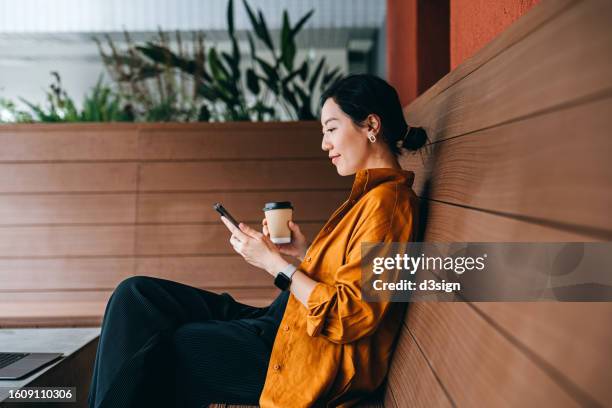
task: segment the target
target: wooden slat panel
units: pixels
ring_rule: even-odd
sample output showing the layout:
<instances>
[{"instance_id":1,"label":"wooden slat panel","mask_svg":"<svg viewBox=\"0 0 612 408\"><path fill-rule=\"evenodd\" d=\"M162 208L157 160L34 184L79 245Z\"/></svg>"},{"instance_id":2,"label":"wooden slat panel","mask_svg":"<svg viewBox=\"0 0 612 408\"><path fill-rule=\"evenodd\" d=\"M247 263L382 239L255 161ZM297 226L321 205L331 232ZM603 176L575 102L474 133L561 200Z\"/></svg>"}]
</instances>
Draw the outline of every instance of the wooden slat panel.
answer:
<instances>
[{"instance_id":1,"label":"wooden slat panel","mask_svg":"<svg viewBox=\"0 0 612 408\"><path fill-rule=\"evenodd\" d=\"M433 145L427 145L417 152L403 153L399 158L399 163L403 169L413 171L415 174L414 180L412 188L418 196L423 196L426 182L430 179L433 167L435 164L435 144Z\"/></svg>"},{"instance_id":2,"label":"wooden slat panel","mask_svg":"<svg viewBox=\"0 0 612 408\"><path fill-rule=\"evenodd\" d=\"M385 406L408 407L444 407L453 406L451 402L429 366L424 356L407 328L403 327L395 349L389 370L385 396ZM410 313L410 305L406 313Z\"/></svg>"},{"instance_id":3,"label":"wooden slat panel","mask_svg":"<svg viewBox=\"0 0 612 408\"><path fill-rule=\"evenodd\" d=\"M595 401L604 402L610 395L608 385L610 378L606 368L597 362L610 360L609 352L612 341L612 328L606 324L612 310L607 305L603 306L593 303L577 304L557 303L499 303L476 303L475 307L490 318L486 321L494 328L501 328L505 335L519 351L543 370L572 397L584 404L591 404ZM598 241L596 237L535 224L515 219L440 203L431 202L426 240L445 242L479 241L488 242L536 241L547 242L561 242L568 241L589 242ZM442 304L432 304L427 312L423 312L423 319L436 320ZM490 348L500 347L495 343L489 341ZM580 333L579 339L574 333Z\"/></svg>"},{"instance_id":4,"label":"wooden slat panel","mask_svg":"<svg viewBox=\"0 0 612 408\"><path fill-rule=\"evenodd\" d=\"M138 155L138 132L136 124L127 125L107 124L58 124L50 125L32 124L22 125L0 125L0 161L27 161L42 160L46 161L63 160L117 160L136 159Z\"/></svg>"},{"instance_id":5,"label":"wooden slat panel","mask_svg":"<svg viewBox=\"0 0 612 408\"><path fill-rule=\"evenodd\" d=\"M253 123L248 127L237 127L231 123L226 123L224 127L201 126L197 127L158 127L142 130L140 138L141 157L146 160L173 159L268 159L291 158L326 158L327 154L321 148L321 123L314 122L264 123Z\"/></svg>"},{"instance_id":6,"label":"wooden slat panel","mask_svg":"<svg viewBox=\"0 0 612 408\"><path fill-rule=\"evenodd\" d=\"M464 78L501 53L537 30L543 29L547 24L551 24L559 14L566 12L568 8L576 5L580 1L572 0L553 0L540 2L485 45L476 53L467 59L437 82L410 104L409 110L419 111L433 99L450 87Z\"/></svg>"},{"instance_id":7,"label":"wooden slat panel","mask_svg":"<svg viewBox=\"0 0 612 408\"><path fill-rule=\"evenodd\" d=\"M114 288L121 280L131 275L136 263L136 275L148 275L176 281L193 286L208 288L255 287L268 287L273 284L272 277L247 263L239 256L226 256L176 257L114 258L23 259L0 259L0 291L83 289L92 289L97 290Z\"/></svg>"},{"instance_id":8,"label":"wooden slat panel","mask_svg":"<svg viewBox=\"0 0 612 408\"><path fill-rule=\"evenodd\" d=\"M605 139L610 107L605 99L611 95L612 40L608 32L612 6L609 2L544 2L533 11L546 18L532 25L525 16L505 35L442 80L405 110L410 124L424 126L434 141L461 136L435 145L435 154L426 158L426 167L421 164L417 155L402 159L403 167L416 172L415 191L429 198L484 209L480 211L427 200L428 220L425 241L586 241L611 240L609 221L604 215L611 199L607 194L610 176L605 157L611 146ZM515 303L444 304L420 303L408 313L409 325L442 383L457 405L593 405L610 403L608 369L600 361L609 362L612 333L607 330L610 310L591 304L572 305L532 303L517 308ZM433 167L433 182L423 189ZM582 135L580 146L574 142L576 133ZM577 344L576 333L589 344ZM512 214L516 217L496 215L492 212Z\"/></svg>"},{"instance_id":9,"label":"wooden slat panel","mask_svg":"<svg viewBox=\"0 0 612 408\"><path fill-rule=\"evenodd\" d=\"M13 257L74 256L127 255L133 254L134 248L134 225L121 226L50 226L12 227L0 228L0 257Z\"/></svg>"},{"instance_id":10,"label":"wooden slat panel","mask_svg":"<svg viewBox=\"0 0 612 408\"><path fill-rule=\"evenodd\" d=\"M294 206L294 218L296 222L305 221L318 221L327 219L349 196L350 189L337 191L279 192L230 192L208 193L143 193L139 197L138 223L168 223L191 222L217 222L219 218L218 213L211 208L215 202L221 202L238 220L255 223L261 221L264 216L262 209L265 202L274 201L291 201Z\"/></svg>"},{"instance_id":11,"label":"wooden slat panel","mask_svg":"<svg viewBox=\"0 0 612 408\"><path fill-rule=\"evenodd\" d=\"M175 131L179 132L186 131L198 131L204 129L207 131L212 130L219 132L224 132L229 130L239 132L254 131L267 131L271 132L278 131L299 131L301 127L313 126L316 121L300 121L278 122L259 122L237 121L235 122L188 122L184 123L174 122L146 122L138 123L139 130L143 133L151 131ZM315 129L321 130L320 125L317 128L315 124Z\"/></svg>"},{"instance_id":12,"label":"wooden slat panel","mask_svg":"<svg viewBox=\"0 0 612 408\"><path fill-rule=\"evenodd\" d=\"M526 39L507 49L494 59L479 67L476 74L469 75L449 88L425 105L406 108L405 112L409 123L425 127L434 141L486 128L565 104L574 103L578 100L605 92L609 93L612 88L612 38L609 34L609 22L612 18L612 3L605 1L583 1L561 13L554 20L535 31Z\"/></svg>"},{"instance_id":13,"label":"wooden slat panel","mask_svg":"<svg viewBox=\"0 0 612 408\"><path fill-rule=\"evenodd\" d=\"M0 164L0 193L50 192L109 191L132 191L136 189L137 163L50 163L48 164Z\"/></svg>"},{"instance_id":14,"label":"wooden slat panel","mask_svg":"<svg viewBox=\"0 0 612 408\"><path fill-rule=\"evenodd\" d=\"M314 160L307 161L260 162L252 161L197 163L153 163L143 164L141 175L141 189L146 191L165 190L193 190L197 191L216 190L233 190L272 189L276 190L297 189L350 188L351 180L338 176L334 169L325 161Z\"/></svg>"},{"instance_id":15,"label":"wooden slat panel","mask_svg":"<svg viewBox=\"0 0 612 408\"><path fill-rule=\"evenodd\" d=\"M187 191L272 189L276 190L291 189L310 189L317 190L329 188L350 188L353 180L348 177L342 177L338 175L333 165L326 160L304 160L302 161L241 161L207 162L144 163L141 168L140 185L141 191L173 191L180 190Z\"/></svg>"},{"instance_id":16,"label":"wooden slat panel","mask_svg":"<svg viewBox=\"0 0 612 408\"><path fill-rule=\"evenodd\" d=\"M436 200L479 208L603 230L607 229L612 235L612 219L608 214L612 204L612 189L602 187L612 185L612 167L609 163L612 141L609 136L612 125L612 97L560 110L434 144L433 155L427 158L435 164L435 169L431 174L431 186L428 197ZM412 155L411 163L403 162L407 169L420 165L418 159ZM419 183L423 183L423 166L416 171L420 173ZM580 143L576 142L576 136L580 135Z\"/></svg>"},{"instance_id":17,"label":"wooden slat panel","mask_svg":"<svg viewBox=\"0 0 612 408\"><path fill-rule=\"evenodd\" d=\"M561 230L543 224L539 224L522 221L509 217L500 216L489 213L431 201L425 201L421 208L427 207L428 217L425 237L425 241L436 242L510 242L527 240L533 242L537 241L546 242L596 242L598 238L570 230Z\"/></svg>"},{"instance_id":18,"label":"wooden slat panel","mask_svg":"<svg viewBox=\"0 0 612 408\"><path fill-rule=\"evenodd\" d=\"M193 286L211 289L215 288L250 287L270 287L273 283L273 277L266 272L250 265L239 255L222 256L178 257L148 257L136 259L136 274L154 276L179 282Z\"/></svg>"},{"instance_id":19,"label":"wooden slat panel","mask_svg":"<svg viewBox=\"0 0 612 408\"><path fill-rule=\"evenodd\" d=\"M105 307L113 291L56 291L54 292L38 292L0 293L0 327L65 326L100 326ZM259 307L266 307L280 292L275 286L265 288L216 288L211 290L217 293L227 292L239 302Z\"/></svg>"},{"instance_id":20,"label":"wooden slat panel","mask_svg":"<svg viewBox=\"0 0 612 408\"><path fill-rule=\"evenodd\" d=\"M136 254L141 255L194 255L217 254L233 254L234 251L229 242L230 232L221 222L213 224L199 225L141 225L137 227L137 239ZM325 223L302 223L301 230L309 240L313 239L324 224ZM261 229L260 226L251 224L250 227Z\"/></svg>"},{"instance_id":21,"label":"wooden slat panel","mask_svg":"<svg viewBox=\"0 0 612 408\"><path fill-rule=\"evenodd\" d=\"M68 224L91 223L133 223L135 219L135 211L136 193L129 194L70 194L64 195L60 194L54 195L0 195L0 225L31 224Z\"/></svg>"},{"instance_id":22,"label":"wooden slat panel","mask_svg":"<svg viewBox=\"0 0 612 408\"><path fill-rule=\"evenodd\" d=\"M66 259L0 259L0 291L11 290L51 290L74 289L92 289L96 290L113 288L123 279L133 274L134 260L130 258L68 258Z\"/></svg>"},{"instance_id":23,"label":"wooden slat panel","mask_svg":"<svg viewBox=\"0 0 612 408\"><path fill-rule=\"evenodd\" d=\"M115 288L112 290L92 290L38 291L34 292L30 291L18 292L2 292L0 302L17 303L35 303L40 302L47 304L63 303L64 301L79 302L102 302L106 303ZM274 299L279 293L279 289L273 285L272 286L257 288L226 288L220 287L216 288L200 287L203 289L218 293L226 292L236 299L249 297L262 299L267 298ZM19 308L15 307L12 314L16 316L21 316ZM5 312L4 315L9 315L8 310L0 307L0 311ZM40 314L51 313L41 309Z\"/></svg>"},{"instance_id":24,"label":"wooden slat panel","mask_svg":"<svg viewBox=\"0 0 612 408\"><path fill-rule=\"evenodd\" d=\"M612 380L609 367L612 347L612 326L608 323L612 315L612 303L575 303L555 302L519 303L477 302L474 306L527 348L553 369L551 373L564 383L573 382L577 386L567 385L582 395L587 393L583 390L588 390L595 400L603 406L612 401L612 389L609 385ZM587 396L582 399L588 401Z\"/></svg>"},{"instance_id":25,"label":"wooden slat panel","mask_svg":"<svg viewBox=\"0 0 612 408\"><path fill-rule=\"evenodd\" d=\"M0 327L28 327L41 325L46 326L88 326L99 325L107 302L112 292L108 291L59 291L55 292L34 292L0 293Z\"/></svg>"},{"instance_id":26,"label":"wooden slat panel","mask_svg":"<svg viewBox=\"0 0 612 408\"><path fill-rule=\"evenodd\" d=\"M435 303L423 302L411 304L412 309L407 316L407 324L424 354L458 406L519 406L527 404L531 406L576 406L576 402L568 392L553 381L543 369L530 360L508 340L483 319L467 303Z\"/></svg>"}]
</instances>

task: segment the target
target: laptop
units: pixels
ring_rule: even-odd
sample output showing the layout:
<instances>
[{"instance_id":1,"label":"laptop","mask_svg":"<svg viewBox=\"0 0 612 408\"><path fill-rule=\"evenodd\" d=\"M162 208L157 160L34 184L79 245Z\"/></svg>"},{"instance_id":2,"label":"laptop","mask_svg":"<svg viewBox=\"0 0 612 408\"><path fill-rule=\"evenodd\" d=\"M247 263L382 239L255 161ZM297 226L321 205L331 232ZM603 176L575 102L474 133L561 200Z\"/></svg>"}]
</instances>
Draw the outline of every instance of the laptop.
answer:
<instances>
[{"instance_id":1,"label":"laptop","mask_svg":"<svg viewBox=\"0 0 612 408\"><path fill-rule=\"evenodd\" d=\"M37 371L63 357L63 353L20 353L0 352L0 380L15 380L23 378Z\"/></svg>"}]
</instances>

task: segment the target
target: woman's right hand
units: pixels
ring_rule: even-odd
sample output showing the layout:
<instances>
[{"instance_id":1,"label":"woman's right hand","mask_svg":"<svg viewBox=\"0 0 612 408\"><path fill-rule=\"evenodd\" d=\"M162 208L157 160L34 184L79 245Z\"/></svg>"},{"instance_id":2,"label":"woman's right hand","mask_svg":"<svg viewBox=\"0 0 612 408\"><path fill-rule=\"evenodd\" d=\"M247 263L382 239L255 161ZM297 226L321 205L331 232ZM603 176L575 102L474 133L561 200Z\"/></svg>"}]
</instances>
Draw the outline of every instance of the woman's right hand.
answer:
<instances>
[{"instance_id":1,"label":"woman's right hand","mask_svg":"<svg viewBox=\"0 0 612 408\"><path fill-rule=\"evenodd\" d=\"M301 231L298 225L290 220L288 225L291 231L292 237L291 243L285 244L275 244L281 254L283 254L294 257L302 261L304 258L309 245L306 238ZM270 237L266 219L262 219L262 233L268 237Z\"/></svg>"}]
</instances>

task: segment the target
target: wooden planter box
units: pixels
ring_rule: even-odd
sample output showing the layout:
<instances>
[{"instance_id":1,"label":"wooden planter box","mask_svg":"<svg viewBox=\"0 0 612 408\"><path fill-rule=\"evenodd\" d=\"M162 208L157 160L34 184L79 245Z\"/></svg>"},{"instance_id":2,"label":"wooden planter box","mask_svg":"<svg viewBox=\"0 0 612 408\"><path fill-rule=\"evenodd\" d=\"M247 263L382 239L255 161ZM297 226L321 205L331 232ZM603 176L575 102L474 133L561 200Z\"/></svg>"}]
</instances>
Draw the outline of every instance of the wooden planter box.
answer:
<instances>
[{"instance_id":1,"label":"wooden planter box","mask_svg":"<svg viewBox=\"0 0 612 408\"><path fill-rule=\"evenodd\" d=\"M114 287L123 279L135 274L157 276L216 291L227 291L241 301L263 305L275 296L276 290L268 274L249 265L234 253L228 241L229 234L212 207L213 202L221 202L240 219L259 229L263 214L261 210L265 201L290 200L296 205L295 218L308 236L314 236L331 213L349 195L352 178L339 176L321 148L321 125L316 122L276 123L118 124L37 124L0 126L0 310L0 326L63 325L90 325L99 323L107 300Z\"/></svg>"}]
</instances>

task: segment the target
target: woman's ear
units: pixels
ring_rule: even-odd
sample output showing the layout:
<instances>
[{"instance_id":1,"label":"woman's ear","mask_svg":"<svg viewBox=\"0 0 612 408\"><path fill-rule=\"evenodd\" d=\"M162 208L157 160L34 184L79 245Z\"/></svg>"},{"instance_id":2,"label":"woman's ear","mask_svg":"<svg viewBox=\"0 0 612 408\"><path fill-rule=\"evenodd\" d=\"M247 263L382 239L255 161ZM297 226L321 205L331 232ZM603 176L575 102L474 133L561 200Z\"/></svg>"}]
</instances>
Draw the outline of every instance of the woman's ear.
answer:
<instances>
[{"instance_id":1,"label":"woman's ear","mask_svg":"<svg viewBox=\"0 0 612 408\"><path fill-rule=\"evenodd\" d=\"M366 119L367 126L368 130L374 132L376 135L380 130L380 118L375 114L370 114Z\"/></svg>"}]
</instances>

